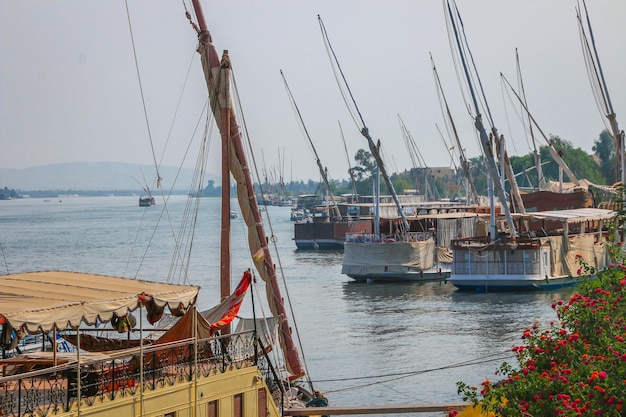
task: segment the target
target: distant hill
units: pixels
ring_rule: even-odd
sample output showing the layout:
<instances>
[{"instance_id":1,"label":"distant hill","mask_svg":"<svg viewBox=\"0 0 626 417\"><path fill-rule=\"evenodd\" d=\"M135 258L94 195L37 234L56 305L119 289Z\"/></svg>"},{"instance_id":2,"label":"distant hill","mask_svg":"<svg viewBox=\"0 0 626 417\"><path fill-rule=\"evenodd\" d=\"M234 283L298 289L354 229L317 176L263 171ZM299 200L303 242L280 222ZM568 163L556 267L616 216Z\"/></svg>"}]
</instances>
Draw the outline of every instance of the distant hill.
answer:
<instances>
[{"instance_id":1,"label":"distant hill","mask_svg":"<svg viewBox=\"0 0 626 417\"><path fill-rule=\"evenodd\" d=\"M23 191L42 190L135 190L140 192L147 182L151 189L155 187L155 180L156 174L153 166L126 163L108 162L86 163L77 162L73 163L54 164L21 169L10 169L0 168L0 188L14 189ZM163 179L162 187L168 191L176 180L175 190L187 190L193 177L193 170L185 168L178 173L178 167L167 166L160 168L160 174ZM209 174L206 181L214 177Z\"/></svg>"}]
</instances>

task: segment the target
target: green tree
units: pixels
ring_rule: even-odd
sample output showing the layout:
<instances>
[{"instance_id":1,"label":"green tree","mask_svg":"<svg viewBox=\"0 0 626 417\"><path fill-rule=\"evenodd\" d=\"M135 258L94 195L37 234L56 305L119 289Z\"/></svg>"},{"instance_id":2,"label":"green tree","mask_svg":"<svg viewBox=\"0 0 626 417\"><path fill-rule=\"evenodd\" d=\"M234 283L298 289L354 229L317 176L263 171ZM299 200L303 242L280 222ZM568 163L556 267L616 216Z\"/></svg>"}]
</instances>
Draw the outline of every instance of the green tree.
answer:
<instances>
[{"instance_id":1,"label":"green tree","mask_svg":"<svg viewBox=\"0 0 626 417\"><path fill-rule=\"evenodd\" d=\"M535 161L533 153L521 156L511 156L510 160L513 171L516 175L517 183L520 188L525 188L536 189L539 183L538 178Z\"/></svg>"},{"instance_id":2,"label":"green tree","mask_svg":"<svg viewBox=\"0 0 626 417\"><path fill-rule=\"evenodd\" d=\"M574 148L572 143L557 136L551 135L549 141L557 151L564 161L576 176L580 179L584 178L598 184L605 184L605 179L601 172L600 167L593 157L580 148ZM555 163L550 163L544 170L544 175L548 178L554 180L558 180L559 176L559 166ZM541 147L542 160L555 162L549 153L548 147Z\"/></svg>"},{"instance_id":3,"label":"green tree","mask_svg":"<svg viewBox=\"0 0 626 417\"><path fill-rule=\"evenodd\" d=\"M354 174L357 180L361 180L369 178L373 176L375 172L376 168L376 162L373 156L370 152L363 149L359 149L356 153L354 157L355 161L357 164L353 169Z\"/></svg>"},{"instance_id":4,"label":"green tree","mask_svg":"<svg viewBox=\"0 0 626 417\"><path fill-rule=\"evenodd\" d=\"M403 194L406 190L414 188L411 179L407 173L395 173L390 176L391 183L392 182L394 187L397 194ZM385 184L381 184L381 188L382 186Z\"/></svg>"},{"instance_id":5,"label":"green tree","mask_svg":"<svg viewBox=\"0 0 626 417\"><path fill-rule=\"evenodd\" d=\"M612 184L618 181L619 175L619 162L617 159L613 139L609 131L605 129L600 134L599 138L595 140L592 149L600 162L600 168L607 184Z\"/></svg>"},{"instance_id":6,"label":"green tree","mask_svg":"<svg viewBox=\"0 0 626 417\"><path fill-rule=\"evenodd\" d=\"M472 179L473 179L476 190L479 195L486 195L488 186L487 179L488 178L487 173L486 162L484 156L480 155L480 156L471 158L469 159L470 167L470 174Z\"/></svg>"}]
</instances>

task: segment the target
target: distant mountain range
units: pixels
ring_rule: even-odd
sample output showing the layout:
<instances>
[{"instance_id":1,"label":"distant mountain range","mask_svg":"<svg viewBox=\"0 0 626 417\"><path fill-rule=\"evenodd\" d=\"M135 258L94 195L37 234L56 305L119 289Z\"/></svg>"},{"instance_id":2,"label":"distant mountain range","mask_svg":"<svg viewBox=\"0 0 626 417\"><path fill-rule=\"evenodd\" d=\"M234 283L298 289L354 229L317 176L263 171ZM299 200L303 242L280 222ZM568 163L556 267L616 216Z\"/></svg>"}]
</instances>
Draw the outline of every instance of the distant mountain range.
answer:
<instances>
[{"instance_id":1,"label":"distant mountain range","mask_svg":"<svg viewBox=\"0 0 626 417\"><path fill-rule=\"evenodd\" d=\"M134 190L141 191L147 184L151 190L155 187L156 172L153 166L126 163L108 162L86 163L77 162L73 163L54 164L21 169L12 169L0 168L0 187L24 191L43 190ZM166 190L170 190L175 180L174 190L188 190L193 177L193 169L182 168L178 173L179 168L170 166L160 167L159 175L163 178L162 187ZM206 181L211 178L215 180L214 176L209 174Z\"/></svg>"}]
</instances>

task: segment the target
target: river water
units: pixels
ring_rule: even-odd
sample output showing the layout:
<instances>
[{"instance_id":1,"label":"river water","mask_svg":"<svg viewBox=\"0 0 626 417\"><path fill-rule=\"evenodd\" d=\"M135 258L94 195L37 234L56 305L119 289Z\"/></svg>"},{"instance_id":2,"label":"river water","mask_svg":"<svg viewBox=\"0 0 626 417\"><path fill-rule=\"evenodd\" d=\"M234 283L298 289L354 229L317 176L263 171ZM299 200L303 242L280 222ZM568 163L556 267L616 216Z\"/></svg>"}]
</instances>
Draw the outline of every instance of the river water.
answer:
<instances>
[{"instance_id":1,"label":"river water","mask_svg":"<svg viewBox=\"0 0 626 417\"><path fill-rule=\"evenodd\" d=\"M306 366L316 388L325 393L331 405L373 405L422 402L433 403L461 401L456 391L457 380L477 386L484 378L497 379L494 373L501 362L514 360L510 349L521 342L522 331L537 321L546 324L557 319L551 304L572 294L572 289L539 293L482 293L460 292L448 283L365 284L353 282L341 273L342 251L296 251L289 207L267 207L266 232L277 245L274 262L283 268L286 286L282 296L291 300L292 326L300 337ZM110 197L0 200L0 234L2 273L48 270L67 270L175 282L177 278L168 278L179 224L185 216L186 197L173 197L165 206L160 198L154 208L139 208L137 197ZM198 303L205 310L219 301L219 199L201 199L187 282L202 287ZM233 288L245 269L251 268L242 218L232 220ZM251 316L251 304L248 299L242 308L241 316Z\"/></svg>"}]
</instances>

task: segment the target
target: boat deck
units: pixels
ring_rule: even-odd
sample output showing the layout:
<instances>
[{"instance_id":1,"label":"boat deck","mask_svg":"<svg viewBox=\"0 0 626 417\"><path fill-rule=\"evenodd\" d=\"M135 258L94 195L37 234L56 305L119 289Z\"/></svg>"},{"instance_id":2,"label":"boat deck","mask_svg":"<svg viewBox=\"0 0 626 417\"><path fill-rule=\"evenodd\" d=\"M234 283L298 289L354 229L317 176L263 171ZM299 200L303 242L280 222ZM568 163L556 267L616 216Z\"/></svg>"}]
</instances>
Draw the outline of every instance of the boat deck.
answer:
<instances>
[{"instance_id":1,"label":"boat deck","mask_svg":"<svg viewBox=\"0 0 626 417\"><path fill-rule=\"evenodd\" d=\"M81 352L80 367L75 354L64 354L54 359L52 352L41 352L38 357L17 357L0 360L1 375L0 380L0 416L5 417L32 415L64 415L79 406L83 409L104 401L112 401L118 397L133 396L139 393L190 381L197 377L223 373L230 369L239 369L259 363L255 354L262 350L254 348L255 342L253 331L198 341L196 354L194 342L186 341L156 346L148 346L141 350L137 348L97 355Z\"/></svg>"}]
</instances>

